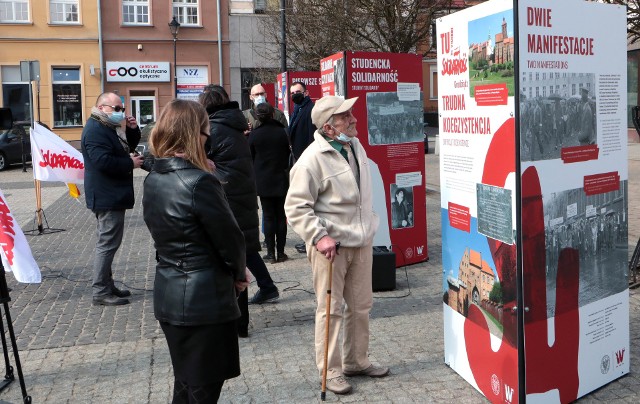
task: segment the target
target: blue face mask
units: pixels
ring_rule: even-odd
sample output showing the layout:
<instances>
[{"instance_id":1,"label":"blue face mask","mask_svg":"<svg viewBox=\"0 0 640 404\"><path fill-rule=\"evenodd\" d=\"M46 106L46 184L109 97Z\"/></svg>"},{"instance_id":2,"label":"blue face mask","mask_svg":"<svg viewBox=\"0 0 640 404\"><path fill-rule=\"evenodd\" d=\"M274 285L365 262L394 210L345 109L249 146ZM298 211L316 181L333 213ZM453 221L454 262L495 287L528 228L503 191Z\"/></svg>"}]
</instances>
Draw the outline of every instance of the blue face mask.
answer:
<instances>
[{"instance_id":1,"label":"blue face mask","mask_svg":"<svg viewBox=\"0 0 640 404\"><path fill-rule=\"evenodd\" d=\"M121 122L125 117L124 111L117 112L115 111L109 115L109 120L115 124L117 124Z\"/></svg>"},{"instance_id":2,"label":"blue face mask","mask_svg":"<svg viewBox=\"0 0 640 404\"><path fill-rule=\"evenodd\" d=\"M257 106L262 103L265 103L266 101L266 97L261 95L260 96L256 96L254 100L254 104Z\"/></svg>"},{"instance_id":3,"label":"blue face mask","mask_svg":"<svg viewBox=\"0 0 640 404\"><path fill-rule=\"evenodd\" d=\"M338 133L340 134L336 137L336 141L337 140L344 143L350 143L352 139L352 137L350 137L347 135L341 132ZM333 129L337 131L337 129L336 128L332 126Z\"/></svg>"}]
</instances>

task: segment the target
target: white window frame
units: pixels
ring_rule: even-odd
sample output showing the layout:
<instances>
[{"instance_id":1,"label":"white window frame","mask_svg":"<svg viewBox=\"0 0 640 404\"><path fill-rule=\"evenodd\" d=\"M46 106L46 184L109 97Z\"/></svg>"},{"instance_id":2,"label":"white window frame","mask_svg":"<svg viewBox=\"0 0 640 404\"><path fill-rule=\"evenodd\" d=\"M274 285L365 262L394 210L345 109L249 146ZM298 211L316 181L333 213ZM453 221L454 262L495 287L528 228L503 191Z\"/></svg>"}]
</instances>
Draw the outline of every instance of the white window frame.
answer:
<instances>
[{"instance_id":1,"label":"white window frame","mask_svg":"<svg viewBox=\"0 0 640 404\"><path fill-rule=\"evenodd\" d=\"M0 0L0 5L6 6L10 7L11 18L4 19L0 19L0 23L24 23L30 21L29 4L29 0ZM18 11L22 16L26 11L26 18L22 19L16 18L18 5L22 9Z\"/></svg>"},{"instance_id":2,"label":"white window frame","mask_svg":"<svg viewBox=\"0 0 640 404\"><path fill-rule=\"evenodd\" d=\"M173 14L181 26L190 27L197 27L202 26L201 21L200 0L172 0L172 6ZM187 17L187 12L191 9L195 9L195 22L188 22Z\"/></svg>"},{"instance_id":3,"label":"white window frame","mask_svg":"<svg viewBox=\"0 0 640 404\"><path fill-rule=\"evenodd\" d=\"M438 69L437 64L430 64L429 67L429 99L432 100L437 100L437 94L435 93L435 89L439 89L437 86L438 73Z\"/></svg>"},{"instance_id":4,"label":"white window frame","mask_svg":"<svg viewBox=\"0 0 640 404\"><path fill-rule=\"evenodd\" d=\"M146 26L151 25L151 0L122 0L122 24L127 26L132 25L142 25ZM125 21L125 7L133 7L133 15L134 21ZM146 12L147 22L141 21L140 20L141 15L142 16L146 14L142 12L141 13L139 8L144 8L142 7L146 7Z\"/></svg>"},{"instance_id":5,"label":"white window frame","mask_svg":"<svg viewBox=\"0 0 640 404\"><path fill-rule=\"evenodd\" d=\"M4 98L5 85L19 85L24 86L28 94L28 90L29 82L22 81L21 78L17 78L17 80L7 80L3 73L4 73L3 69L5 68L16 69L12 72L15 73L20 74L20 65L4 65L0 67L0 88L3 93L2 95L3 97L0 97L0 101L2 101L2 107L9 109L10 105L4 105ZM33 106L29 105L28 109L25 113L25 120L30 120L32 113L32 107ZM14 120L17 120L15 113L14 115Z\"/></svg>"},{"instance_id":6,"label":"white window frame","mask_svg":"<svg viewBox=\"0 0 640 404\"><path fill-rule=\"evenodd\" d=\"M55 128L74 127L82 126L83 118L83 99L82 97L84 89L82 81L82 69L78 66L53 66L51 72L51 83L52 95L51 99L52 105L52 120ZM79 90L78 97L80 101L80 106L79 111L80 115L77 119L75 123L66 123L62 121L56 121L55 109L57 108L55 97L55 85L64 85L66 84L75 85L79 86ZM68 80L56 79L55 74L56 70L78 70L78 80Z\"/></svg>"},{"instance_id":7,"label":"white window frame","mask_svg":"<svg viewBox=\"0 0 640 404\"><path fill-rule=\"evenodd\" d=\"M76 25L80 24L80 0L49 0L49 20L51 24L70 25ZM57 6L62 6L63 10L62 12L63 20L58 20L54 19L54 15L56 15L60 12L56 9L54 12L54 8ZM76 20L70 21L66 21L66 16L73 13L73 6L75 6L75 13L77 17Z\"/></svg>"}]
</instances>

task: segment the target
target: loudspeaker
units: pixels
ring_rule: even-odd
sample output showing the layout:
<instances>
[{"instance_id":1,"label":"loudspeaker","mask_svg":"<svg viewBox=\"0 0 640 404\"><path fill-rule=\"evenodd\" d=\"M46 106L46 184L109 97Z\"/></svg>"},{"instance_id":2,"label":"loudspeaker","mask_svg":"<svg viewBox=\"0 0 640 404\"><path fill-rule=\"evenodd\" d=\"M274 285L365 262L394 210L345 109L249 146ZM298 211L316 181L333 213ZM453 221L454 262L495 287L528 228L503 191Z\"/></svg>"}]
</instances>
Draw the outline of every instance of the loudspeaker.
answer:
<instances>
[{"instance_id":1,"label":"loudspeaker","mask_svg":"<svg viewBox=\"0 0 640 404\"><path fill-rule=\"evenodd\" d=\"M385 247L374 246L373 251L372 280L372 287L373 291L379 291L394 290L396 287L396 268L395 263L396 261L394 252L390 251Z\"/></svg>"}]
</instances>

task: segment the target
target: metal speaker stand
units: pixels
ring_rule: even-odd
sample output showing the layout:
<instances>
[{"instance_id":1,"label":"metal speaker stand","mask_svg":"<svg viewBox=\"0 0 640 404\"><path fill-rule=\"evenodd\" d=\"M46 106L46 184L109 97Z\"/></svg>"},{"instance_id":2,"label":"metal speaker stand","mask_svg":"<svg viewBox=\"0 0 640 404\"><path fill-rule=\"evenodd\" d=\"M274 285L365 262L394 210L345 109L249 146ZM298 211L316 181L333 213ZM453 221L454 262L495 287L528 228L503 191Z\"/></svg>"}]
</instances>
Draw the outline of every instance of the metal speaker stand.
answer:
<instances>
[{"instance_id":1,"label":"metal speaker stand","mask_svg":"<svg viewBox=\"0 0 640 404\"><path fill-rule=\"evenodd\" d=\"M22 371L16 339L12 323L9 306L10 297L5 275L5 271L2 262L0 262L0 302L4 310L4 316L6 320L17 371L24 403L31 403L32 399L27 393L24 378ZM2 343L6 372L4 380L0 381L0 392L10 385L15 379L13 371L13 367L10 362L8 349L4 326L4 321L0 317L0 335Z\"/></svg>"},{"instance_id":2,"label":"metal speaker stand","mask_svg":"<svg viewBox=\"0 0 640 404\"><path fill-rule=\"evenodd\" d=\"M49 226L44 209L39 209L41 210L35 212L32 226L32 230L23 231L23 234L32 236L35 235L39 235L55 233L65 231L65 229L51 228ZM43 219L42 224L38 225L38 215L39 211L41 214Z\"/></svg>"}]
</instances>

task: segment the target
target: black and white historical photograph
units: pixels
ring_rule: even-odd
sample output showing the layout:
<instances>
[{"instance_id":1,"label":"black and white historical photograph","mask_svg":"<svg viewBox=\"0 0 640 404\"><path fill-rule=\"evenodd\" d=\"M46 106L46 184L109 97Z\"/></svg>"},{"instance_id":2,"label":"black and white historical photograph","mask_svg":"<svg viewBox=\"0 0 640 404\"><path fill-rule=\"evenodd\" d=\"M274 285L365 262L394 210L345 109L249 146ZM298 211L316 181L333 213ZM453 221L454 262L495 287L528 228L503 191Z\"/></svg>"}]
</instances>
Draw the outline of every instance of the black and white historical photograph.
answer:
<instances>
[{"instance_id":1,"label":"black and white historical photograph","mask_svg":"<svg viewBox=\"0 0 640 404\"><path fill-rule=\"evenodd\" d=\"M520 113L521 161L534 161L555 159L560 158L562 147L593 145L597 143L597 131L595 85L595 75L591 73L523 72L521 79Z\"/></svg>"},{"instance_id":2,"label":"black and white historical photograph","mask_svg":"<svg viewBox=\"0 0 640 404\"><path fill-rule=\"evenodd\" d=\"M621 181L619 190L605 193L587 196L582 188L550 193L543 196L545 227L546 267L548 314L551 318L555 309L555 293L557 274L564 269L558 267L558 259L562 250L566 248L572 248L578 251L580 276L579 307L620 292L627 288L628 232L628 220L626 204L628 181Z\"/></svg>"},{"instance_id":3,"label":"black and white historical photograph","mask_svg":"<svg viewBox=\"0 0 640 404\"><path fill-rule=\"evenodd\" d=\"M513 244L514 234L512 215L512 208L513 204L512 197L512 190L479 183L480 184L476 184L477 206L477 224L479 233L508 244Z\"/></svg>"},{"instance_id":4,"label":"black and white historical photograph","mask_svg":"<svg viewBox=\"0 0 640 404\"><path fill-rule=\"evenodd\" d=\"M422 93L420 93L420 99L409 101L400 101L397 92L381 92L377 93L367 93L368 139L370 145L395 144L424 141L423 126L423 108Z\"/></svg>"},{"instance_id":5,"label":"black and white historical photograph","mask_svg":"<svg viewBox=\"0 0 640 404\"><path fill-rule=\"evenodd\" d=\"M334 82L335 94L333 95L339 96L345 98L345 93L346 84L345 80L346 78L345 63L345 59L344 57L334 61Z\"/></svg>"},{"instance_id":6,"label":"black and white historical photograph","mask_svg":"<svg viewBox=\"0 0 640 404\"><path fill-rule=\"evenodd\" d=\"M413 191L412 187L399 187L395 184L390 184L392 229L410 228L414 226L414 208Z\"/></svg>"}]
</instances>

